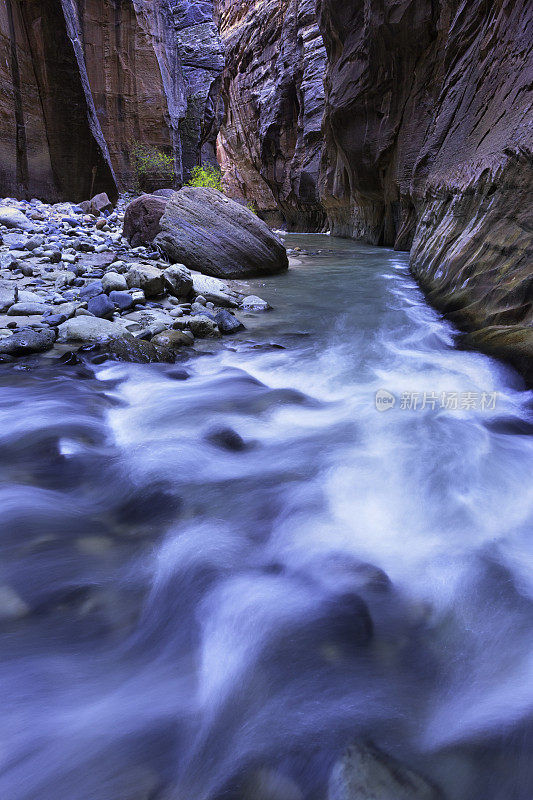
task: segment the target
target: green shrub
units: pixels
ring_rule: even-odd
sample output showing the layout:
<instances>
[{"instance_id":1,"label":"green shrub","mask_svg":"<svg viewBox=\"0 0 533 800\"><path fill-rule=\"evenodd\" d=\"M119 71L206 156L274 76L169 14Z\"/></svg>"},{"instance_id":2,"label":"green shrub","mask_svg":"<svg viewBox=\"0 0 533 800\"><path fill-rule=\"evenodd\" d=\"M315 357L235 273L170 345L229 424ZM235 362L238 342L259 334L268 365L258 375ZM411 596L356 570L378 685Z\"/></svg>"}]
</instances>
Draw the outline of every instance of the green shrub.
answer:
<instances>
[{"instance_id":1,"label":"green shrub","mask_svg":"<svg viewBox=\"0 0 533 800\"><path fill-rule=\"evenodd\" d=\"M258 214L256 205L254 201L248 201L246 206L253 214L257 216Z\"/></svg>"},{"instance_id":2,"label":"green shrub","mask_svg":"<svg viewBox=\"0 0 533 800\"><path fill-rule=\"evenodd\" d=\"M212 188L223 192L221 171L214 166L209 164L204 166L196 166L192 169L188 183L185 185L198 188Z\"/></svg>"},{"instance_id":3,"label":"green shrub","mask_svg":"<svg viewBox=\"0 0 533 800\"><path fill-rule=\"evenodd\" d=\"M154 146L143 144L139 142L134 142L131 144L130 155L135 175L135 182L138 187L143 188L152 183L157 183L161 186L165 184L171 184L175 181L174 159L173 155L168 155Z\"/></svg>"}]
</instances>

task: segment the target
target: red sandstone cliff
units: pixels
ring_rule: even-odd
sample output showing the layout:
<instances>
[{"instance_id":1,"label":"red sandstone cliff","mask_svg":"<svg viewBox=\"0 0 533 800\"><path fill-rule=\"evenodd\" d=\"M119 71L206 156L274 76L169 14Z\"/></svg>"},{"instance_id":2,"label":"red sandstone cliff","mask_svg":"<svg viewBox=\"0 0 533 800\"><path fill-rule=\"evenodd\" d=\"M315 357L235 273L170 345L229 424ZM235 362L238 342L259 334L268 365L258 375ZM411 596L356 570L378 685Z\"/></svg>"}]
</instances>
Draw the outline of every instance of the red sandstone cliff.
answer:
<instances>
[{"instance_id":1,"label":"red sandstone cliff","mask_svg":"<svg viewBox=\"0 0 533 800\"><path fill-rule=\"evenodd\" d=\"M106 191L112 196L132 180L131 142L148 143L174 156L177 181L199 160L201 151L214 157L214 142L218 128L216 117L219 80L224 61L222 48L213 19L212 0L128 0L118 3L113 0L8 0L0 5L0 195L37 196L49 200L85 200L92 191Z\"/></svg>"}]
</instances>

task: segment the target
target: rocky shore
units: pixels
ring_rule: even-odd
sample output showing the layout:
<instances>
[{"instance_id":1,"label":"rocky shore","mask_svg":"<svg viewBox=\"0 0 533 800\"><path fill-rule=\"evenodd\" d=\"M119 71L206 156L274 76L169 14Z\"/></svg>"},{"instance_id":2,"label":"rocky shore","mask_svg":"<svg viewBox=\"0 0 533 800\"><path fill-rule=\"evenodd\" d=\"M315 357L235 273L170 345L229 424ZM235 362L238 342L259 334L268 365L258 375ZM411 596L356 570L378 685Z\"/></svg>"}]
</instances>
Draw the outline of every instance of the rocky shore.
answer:
<instances>
[{"instance_id":1,"label":"rocky shore","mask_svg":"<svg viewBox=\"0 0 533 800\"><path fill-rule=\"evenodd\" d=\"M0 362L11 362L19 357L54 350L60 356L85 348L92 348L119 360L142 362L173 361L178 351L193 345L196 339L217 339L245 328L239 313L266 310L269 306L261 298L247 296L229 283L188 269L182 264L170 264L154 245L132 247L123 235L124 214L129 198L122 197L115 208L104 193L79 206L71 203L46 204L38 200L20 201L9 198L0 200Z\"/></svg>"}]
</instances>

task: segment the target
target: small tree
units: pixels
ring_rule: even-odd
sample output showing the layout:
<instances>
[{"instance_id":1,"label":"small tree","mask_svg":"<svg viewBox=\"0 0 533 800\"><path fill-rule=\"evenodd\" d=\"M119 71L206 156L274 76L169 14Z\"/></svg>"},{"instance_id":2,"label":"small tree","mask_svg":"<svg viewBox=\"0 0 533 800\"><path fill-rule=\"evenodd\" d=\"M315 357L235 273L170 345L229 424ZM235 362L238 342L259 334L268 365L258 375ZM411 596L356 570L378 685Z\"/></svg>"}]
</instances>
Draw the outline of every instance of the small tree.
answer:
<instances>
[{"instance_id":1,"label":"small tree","mask_svg":"<svg viewBox=\"0 0 533 800\"><path fill-rule=\"evenodd\" d=\"M200 188L212 188L217 190L223 192L221 171L212 165L208 164L204 166L195 166L191 171L190 178L186 185L191 187Z\"/></svg>"},{"instance_id":2,"label":"small tree","mask_svg":"<svg viewBox=\"0 0 533 800\"><path fill-rule=\"evenodd\" d=\"M139 142L133 142L130 151L130 156L134 170L136 187L142 189L154 189L172 185L175 179L174 160L173 156L165 153L154 146L150 145L146 145Z\"/></svg>"}]
</instances>

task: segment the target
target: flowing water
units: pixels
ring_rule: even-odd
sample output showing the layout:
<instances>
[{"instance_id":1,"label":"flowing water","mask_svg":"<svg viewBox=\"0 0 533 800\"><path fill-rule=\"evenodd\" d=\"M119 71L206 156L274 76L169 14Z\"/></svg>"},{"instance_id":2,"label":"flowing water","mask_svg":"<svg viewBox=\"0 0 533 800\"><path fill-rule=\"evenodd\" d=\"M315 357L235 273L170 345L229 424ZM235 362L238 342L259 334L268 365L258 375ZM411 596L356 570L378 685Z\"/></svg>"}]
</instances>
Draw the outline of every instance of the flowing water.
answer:
<instances>
[{"instance_id":1,"label":"flowing water","mask_svg":"<svg viewBox=\"0 0 533 800\"><path fill-rule=\"evenodd\" d=\"M0 593L2 717L0 748L0 797L7 800L204 800L239 797L243 777L260 767L275 769L299 786L304 800L325 800L330 766L350 741L366 738L431 779L449 800L530 800L533 795L533 683L532 398L513 371L480 354L455 349L453 328L427 306L409 274L405 255L320 236L288 236L288 244L309 249L285 276L248 282L275 310L246 319L247 331L177 365L56 366L45 361L0 373L1 529ZM375 397L381 389L397 398L394 407L377 411Z\"/></svg>"}]
</instances>

